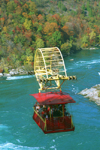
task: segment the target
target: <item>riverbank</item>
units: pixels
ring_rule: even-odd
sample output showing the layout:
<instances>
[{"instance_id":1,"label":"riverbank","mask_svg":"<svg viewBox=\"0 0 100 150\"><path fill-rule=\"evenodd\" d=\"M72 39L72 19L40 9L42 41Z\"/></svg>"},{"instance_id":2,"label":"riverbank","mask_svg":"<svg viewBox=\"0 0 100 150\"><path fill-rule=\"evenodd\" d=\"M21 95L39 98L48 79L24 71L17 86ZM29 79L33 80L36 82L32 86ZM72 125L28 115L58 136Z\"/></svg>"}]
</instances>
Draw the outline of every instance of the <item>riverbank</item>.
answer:
<instances>
[{"instance_id":1,"label":"riverbank","mask_svg":"<svg viewBox=\"0 0 100 150\"><path fill-rule=\"evenodd\" d=\"M96 47L83 48L81 49L84 50L95 50L100 49L100 45Z\"/></svg>"},{"instance_id":2,"label":"riverbank","mask_svg":"<svg viewBox=\"0 0 100 150\"><path fill-rule=\"evenodd\" d=\"M89 89L87 88L83 90L78 94L80 94L87 98L89 98L89 100L93 101L98 105L100 105L100 84L99 84L97 85L96 85L92 87Z\"/></svg>"},{"instance_id":3,"label":"riverbank","mask_svg":"<svg viewBox=\"0 0 100 150\"><path fill-rule=\"evenodd\" d=\"M35 67L28 65L24 66L21 66L15 69L9 69L7 68L12 68L12 66L6 67L4 68L6 69L1 69L0 72L0 77L9 77L15 75L13 76L17 75L15 76L20 75L34 75L34 69L33 68ZM85 50L96 50L100 49L99 46L100 48L100 44L98 47L82 48L83 52ZM70 59L70 61L74 61L74 59ZM3 70L7 70L8 71L3 71ZM0 67L3 68L5 67Z\"/></svg>"},{"instance_id":4,"label":"riverbank","mask_svg":"<svg viewBox=\"0 0 100 150\"><path fill-rule=\"evenodd\" d=\"M34 71L33 70L29 71L31 70L26 70L24 66L22 66L22 67L14 69L10 69L6 74L5 72L3 73L4 72L0 73L0 77L8 77L20 75L33 75L34 73Z\"/></svg>"}]
</instances>

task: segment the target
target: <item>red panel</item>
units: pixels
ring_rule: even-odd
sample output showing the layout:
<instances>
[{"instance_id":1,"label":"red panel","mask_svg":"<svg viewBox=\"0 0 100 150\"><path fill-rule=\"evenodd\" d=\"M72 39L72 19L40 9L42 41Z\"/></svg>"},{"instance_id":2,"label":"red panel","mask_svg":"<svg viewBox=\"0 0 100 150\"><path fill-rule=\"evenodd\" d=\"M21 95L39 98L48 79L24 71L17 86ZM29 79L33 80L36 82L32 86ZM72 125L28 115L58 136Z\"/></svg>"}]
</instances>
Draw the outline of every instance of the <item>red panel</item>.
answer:
<instances>
[{"instance_id":1,"label":"red panel","mask_svg":"<svg viewBox=\"0 0 100 150\"><path fill-rule=\"evenodd\" d=\"M39 117L36 113L34 113L33 118L34 120L41 129L44 130L45 124Z\"/></svg>"},{"instance_id":2,"label":"red panel","mask_svg":"<svg viewBox=\"0 0 100 150\"><path fill-rule=\"evenodd\" d=\"M45 125L45 123L40 119L42 118L38 118L40 117L34 112L33 118L37 124L43 131L44 133L48 133L63 132L70 131L74 131L75 127L73 127L75 126L71 127L71 116L67 116L55 118L51 118L50 120L50 118L46 119L46 125L47 129L46 127L47 130L44 129Z\"/></svg>"},{"instance_id":3,"label":"red panel","mask_svg":"<svg viewBox=\"0 0 100 150\"><path fill-rule=\"evenodd\" d=\"M71 128L71 116L67 116L63 117L53 118L52 120L48 119L46 121L47 127L47 131L50 130L56 130L63 129L67 129Z\"/></svg>"},{"instance_id":4,"label":"red panel","mask_svg":"<svg viewBox=\"0 0 100 150\"><path fill-rule=\"evenodd\" d=\"M46 92L48 93L43 93L29 94L34 97L35 97L35 98L38 102L40 105L49 105L62 104L71 103L75 103L75 101L71 98L73 97L69 97L71 96L63 92Z\"/></svg>"}]
</instances>

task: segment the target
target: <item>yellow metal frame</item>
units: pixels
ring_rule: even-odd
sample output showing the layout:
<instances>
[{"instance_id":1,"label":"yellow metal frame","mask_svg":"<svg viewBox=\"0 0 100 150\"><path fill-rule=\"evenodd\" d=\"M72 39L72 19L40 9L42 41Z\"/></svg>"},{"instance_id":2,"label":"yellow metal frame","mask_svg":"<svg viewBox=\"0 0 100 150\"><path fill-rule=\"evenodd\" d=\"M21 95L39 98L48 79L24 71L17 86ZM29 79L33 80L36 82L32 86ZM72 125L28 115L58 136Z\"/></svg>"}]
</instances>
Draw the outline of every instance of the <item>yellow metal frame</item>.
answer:
<instances>
[{"instance_id":1,"label":"yellow metal frame","mask_svg":"<svg viewBox=\"0 0 100 150\"><path fill-rule=\"evenodd\" d=\"M38 48L36 51L34 59L34 69L35 75L40 87L39 90L39 92L43 90L54 89L60 89L61 91L61 87L65 80L76 79L76 76L67 76L66 70L64 62L63 57L59 48L57 47L52 47L50 48Z\"/></svg>"},{"instance_id":2,"label":"yellow metal frame","mask_svg":"<svg viewBox=\"0 0 100 150\"><path fill-rule=\"evenodd\" d=\"M72 119L72 115L71 117L71 128L75 127L74 126Z\"/></svg>"}]
</instances>

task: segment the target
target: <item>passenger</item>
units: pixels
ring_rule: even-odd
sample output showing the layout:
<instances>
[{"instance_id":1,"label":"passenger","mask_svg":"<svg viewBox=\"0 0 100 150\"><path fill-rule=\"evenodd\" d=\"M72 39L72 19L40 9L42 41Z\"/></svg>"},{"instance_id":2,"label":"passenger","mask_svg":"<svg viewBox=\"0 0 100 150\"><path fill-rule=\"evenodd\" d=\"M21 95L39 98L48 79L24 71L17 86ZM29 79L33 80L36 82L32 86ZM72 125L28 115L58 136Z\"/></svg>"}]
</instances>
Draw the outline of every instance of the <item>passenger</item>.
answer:
<instances>
[{"instance_id":1,"label":"passenger","mask_svg":"<svg viewBox=\"0 0 100 150\"><path fill-rule=\"evenodd\" d=\"M66 112L66 108L64 108L64 116L70 115L68 114L70 113Z\"/></svg>"},{"instance_id":2,"label":"passenger","mask_svg":"<svg viewBox=\"0 0 100 150\"><path fill-rule=\"evenodd\" d=\"M50 116L50 107L48 105L47 111L47 115Z\"/></svg>"},{"instance_id":3,"label":"passenger","mask_svg":"<svg viewBox=\"0 0 100 150\"><path fill-rule=\"evenodd\" d=\"M53 108L51 108L51 116L53 113Z\"/></svg>"},{"instance_id":4,"label":"passenger","mask_svg":"<svg viewBox=\"0 0 100 150\"><path fill-rule=\"evenodd\" d=\"M62 105L60 104L59 103L58 107L61 112L62 110Z\"/></svg>"},{"instance_id":5,"label":"passenger","mask_svg":"<svg viewBox=\"0 0 100 150\"><path fill-rule=\"evenodd\" d=\"M60 116L60 112L59 109L55 108L53 114L54 117L56 117Z\"/></svg>"},{"instance_id":6,"label":"passenger","mask_svg":"<svg viewBox=\"0 0 100 150\"><path fill-rule=\"evenodd\" d=\"M41 113L43 118L45 118L47 114L46 106L44 105L43 104L43 109L42 113Z\"/></svg>"},{"instance_id":7,"label":"passenger","mask_svg":"<svg viewBox=\"0 0 100 150\"><path fill-rule=\"evenodd\" d=\"M39 114L40 107L38 104L36 107L36 110Z\"/></svg>"},{"instance_id":8,"label":"passenger","mask_svg":"<svg viewBox=\"0 0 100 150\"><path fill-rule=\"evenodd\" d=\"M48 115L46 115L46 119L48 119Z\"/></svg>"},{"instance_id":9,"label":"passenger","mask_svg":"<svg viewBox=\"0 0 100 150\"><path fill-rule=\"evenodd\" d=\"M45 104L44 106L43 104L43 108L46 108Z\"/></svg>"}]
</instances>

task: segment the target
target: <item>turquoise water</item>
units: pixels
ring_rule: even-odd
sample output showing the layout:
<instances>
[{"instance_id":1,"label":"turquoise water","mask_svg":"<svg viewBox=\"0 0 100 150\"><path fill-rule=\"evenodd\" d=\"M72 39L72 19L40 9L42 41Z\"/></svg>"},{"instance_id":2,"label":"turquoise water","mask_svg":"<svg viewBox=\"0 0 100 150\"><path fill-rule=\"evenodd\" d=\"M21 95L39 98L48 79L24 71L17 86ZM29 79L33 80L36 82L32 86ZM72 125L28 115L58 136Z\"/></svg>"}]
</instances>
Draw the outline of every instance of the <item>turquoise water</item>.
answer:
<instances>
[{"instance_id":1,"label":"turquoise water","mask_svg":"<svg viewBox=\"0 0 100 150\"><path fill-rule=\"evenodd\" d=\"M36 100L28 94L38 93L38 84L36 81L35 76L30 76L30 78L26 77L19 77L12 79L0 78L0 150L100 150L100 106L78 94L80 91L86 88L89 88L97 84L100 84L100 50L94 50L90 51L86 50L78 53L65 58L64 57L68 75L77 75L77 81L67 81L63 86L63 91L69 93L76 102L77 103L69 105L69 109L73 116L73 120L75 127L75 131L50 134L44 134L40 128L36 124L32 119L33 111L32 107ZM70 59L75 59L71 62Z\"/></svg>"}]
</instances>

